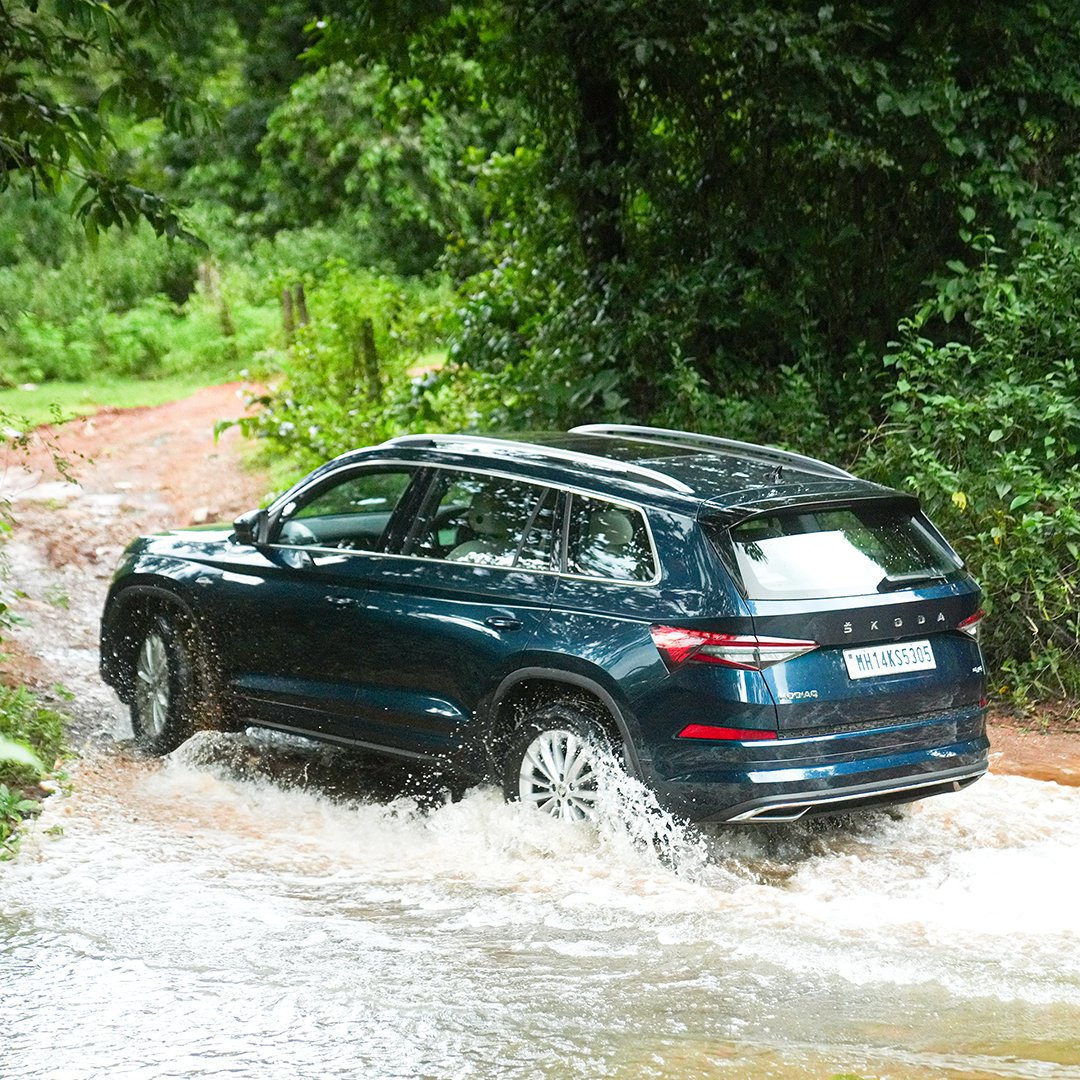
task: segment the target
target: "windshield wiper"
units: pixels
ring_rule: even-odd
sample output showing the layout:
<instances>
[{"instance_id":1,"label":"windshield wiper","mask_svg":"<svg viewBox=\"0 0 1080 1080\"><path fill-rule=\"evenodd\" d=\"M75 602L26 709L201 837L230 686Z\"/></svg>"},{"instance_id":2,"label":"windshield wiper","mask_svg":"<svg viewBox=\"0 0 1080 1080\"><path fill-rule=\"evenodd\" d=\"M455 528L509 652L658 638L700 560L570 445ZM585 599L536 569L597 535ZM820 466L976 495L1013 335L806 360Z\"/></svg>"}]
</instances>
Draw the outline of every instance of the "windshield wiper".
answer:
<instances>
[{"instance_id":1,"label":"windshield wiper","mask_svg":"<svg viewBox=\"0 0 1080 1080\"><path fill-rule=\"evenodd\" d=\"M878 593L883 592L895 591L927 584L938 584L947 582L946 575L940 572L916 571L902 574L886 575L876 586Z\"/></svg>"}]
</instances>

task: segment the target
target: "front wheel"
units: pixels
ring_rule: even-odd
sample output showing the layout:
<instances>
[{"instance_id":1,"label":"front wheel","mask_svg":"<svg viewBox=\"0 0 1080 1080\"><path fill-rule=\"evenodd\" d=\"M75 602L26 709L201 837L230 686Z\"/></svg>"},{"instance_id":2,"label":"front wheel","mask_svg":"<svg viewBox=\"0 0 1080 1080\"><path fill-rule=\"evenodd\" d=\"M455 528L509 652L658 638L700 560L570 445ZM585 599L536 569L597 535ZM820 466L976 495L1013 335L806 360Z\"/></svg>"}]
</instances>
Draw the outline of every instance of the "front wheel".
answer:
<instances>
[{"instance_id":1,"label":"front wheel","mask_svg":"<svg viewBox=\"0 0 1080 1080\"><path fill-rule=\"evenodd\" d=\"M134 677L134 691L131 704L131 720L136 743L143 749L156 754L164 754L174 749L192 733L190 718L194 692L194 678L191 654L177 627L163 614L150 619L135 656Z\"/></svg>"},{"instance_id":2,"label":"front wheel","mask_svg":"<svg viewBox=\"0 0 1080 1080\"><path fill-rule=\"evenodd\" d=\"M560 819L570 821L597 821L604 792L617 770L608 736L597 723L574 708L564 705L552 705L528 714L514 738L504 761L503 780L504 795L508 801L520 801Z\"/></svg>"}]
</instances>

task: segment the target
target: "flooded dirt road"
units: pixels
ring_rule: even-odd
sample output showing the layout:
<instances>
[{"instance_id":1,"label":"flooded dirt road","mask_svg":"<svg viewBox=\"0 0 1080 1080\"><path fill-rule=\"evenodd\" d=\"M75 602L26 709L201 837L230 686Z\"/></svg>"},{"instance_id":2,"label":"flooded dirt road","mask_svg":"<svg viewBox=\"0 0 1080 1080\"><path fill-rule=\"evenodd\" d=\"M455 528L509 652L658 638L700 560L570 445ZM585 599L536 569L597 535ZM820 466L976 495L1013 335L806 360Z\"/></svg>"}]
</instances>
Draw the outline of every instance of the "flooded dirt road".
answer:
<instances>
[{"instance_id":1,"label":"flooded dirt road","mask_svg":"<svg viewBox=\"0 0 1080 1080\"><path fill-rule=\"evenodd\" d=\"M263 736L200 735L162 764L125 750L123 713L96 679L95 626L115 544L156 518L185 519L168 487L114 487L129 480L98 468L82 493L55 495L49 513L23 498L24 529L9 548L17 584L30 594L18 650L43 687L60 680L70 688L87 754L73 769L71 795L50 800L15 863L0 865L0 1078L231 1077L486 1078L701 1077L1080 1078L1080 788L1051 780L1001 774L894 815L871 814L841 822L701 833L668 829L640 794L627 790L625 822L596 829L565 825L504 805L495 791L474 788L457 801L414 797L405 774L355 758ZM157 476L148 456L139 477ZM1065 768L1039 773L1070 781Z\"/></svg>"},{"instance_id":2,"label":"flooded dirt road","mask_svg":"<svg viewBox=\"0 0 1080 1080\"><path fill-rule=\"evenodd\" d=\"M829 830L804 826L668 838L665 859L640 840L652 821L640 808L637 841L620 827L595 830L544 820L481 788L436 809L421 810L408 798L385 803L334 802L316 792L189 766L182 753L163 767L117 760L82 771L74 795L50 808L39 828L63 827L63 838L32 838L19 862L0 871L0 981L5 987L3 1075L13 1077L786 1077L1080 1077L1079 790L1015 777L989 777L962 794L927 801L897 819L877 814Z\"/></svg>"}]
</instances>

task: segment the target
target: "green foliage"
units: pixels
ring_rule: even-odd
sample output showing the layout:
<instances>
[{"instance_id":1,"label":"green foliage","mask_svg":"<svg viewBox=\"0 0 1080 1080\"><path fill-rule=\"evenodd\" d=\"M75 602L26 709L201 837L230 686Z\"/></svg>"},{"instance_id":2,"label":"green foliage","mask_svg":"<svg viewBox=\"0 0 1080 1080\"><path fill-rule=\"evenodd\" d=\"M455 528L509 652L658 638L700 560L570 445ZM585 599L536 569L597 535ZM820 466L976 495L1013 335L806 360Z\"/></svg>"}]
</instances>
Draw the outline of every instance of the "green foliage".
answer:
<instances>
[{"instance_id":1,"label":"green foliage","mask_svg":"<svg viewBox=\"0 0 1080 1080\"><path fill-rule=\"evenodd\" d=\"M43 775L45 768L39 757L23 744L0 736L0 767L14 766L30 770L37 776Z\"/></svg>"},{"instance_id":2,"label":"green foliage","mask_svg":"<svg viewBox=\"0 0 1080 1080\"><path fill-rule=\"evenodd\" d=\"M17 829L24 820L40 811L40 806L37 801L25 797L20 791L10 789L7 785L0 783L0 861L11 859L17 852L18 844Z\"/></svg>"},{"instance_id":3,"label":"green foliage","mask_svg":"<svg viewBox=\"0 0 1080 1080\"><path fill-rule=\"evenodd\" d=\"M311 321L295 327L294 341L278 360L284 379L276 389L260 398L261 412L240 424L249 433L272 441L308 466L349 448L378 441L399 431L413 397L408 370L443 361L442 354L430 355L437 348L448 295L441 283L392 277L353 269L336 259L317 278L308 277L304 294ZM374 380L362 344L363 323L371 319L378 370ZM282 278L288 288L295 290L289 277Z\"/></svg>"},{"instance_id":4,"label":"green foliage","mask_svg":"<svg viewBox=\"0 0 1080 1080\"><path fill-rule=\"evenodd\" d=\"M1076 137L1080 59L1077 24L1060 6L996 1L956 10L904 0L860 6L736 2L719 13L699 0L643 5L622 0L426 2L399 5L369 2L331 11L313 55L328 65L368 57L390 66L403 84L420 79L430 93L467 94L445 57L456 50L483 70L483 90L515 104L520 151L481 159L476 166L493 224L476 238L472 256L489 267L465 284L459 359L489 372L513 366L526 413L561 416L598 409L643 418L671 410L667 396L689 369L698 391L695 410L726 416L731 389L748 404L783 387L792 371L818 391L808 426L811 436L875 411L883 384L877 359L901 317L922 299L924 281L965 251L957 228L977 215L992 228L1009 219L1010 193L1000 179L1037 171L1044 183L1058 176Z\"/></svg>"},{"instance_id":5,"label":"green foliage","mask_svg":"<svg viewBox=\"0 0 1080 1080\"><path fill-rule=\"evenodd\" d=\"M262 225L270 228L339 221L339 231L351 240L349 261L387 265L401 274L429 270L441 255L449 237L473 234L479 207L460 163L472 139L483 137L483 126L475 117L449 107L435 109L420 84L393 84L383 68L360 71L335 63L300 79L267 120L267 132L259 147L263 198Z\"/></svg>"},{"instance_id":6,"label":"green foliage","mask_svg":"<svg viewBox=\"0 0 1080 1080\"><path fill-rule=\"evenodd\" d=\"M916 490L929 513L950 536L987 592L988 619L982 637L1001 691L1020 699L1080 694L1080 384L1075 359L1080 353L1080 247L1075 229L1061 230L1050 220L1032 231L1014 266L999 262L1003 253L986 238L978 242L985 260L970 268L959 262L939 281L935 297L922 308L917 319L905 321L886 362L897 376L886 402L888 412L864 463L881 477ZM927 335L927 327L961 317L965 318L964 341L933 342Z\"/></svg>"},{"instance_id":7,"label":"green foliage","mask_svg":"<svg viewBox=\"0 0 1080 1080\"><path fill-rule=\"evenodd\" d=\"M172 205L133 181L113 152L117 145L114 124L119 113L137 121L160 116L171 129L190 133L205 123L205 114L185 92L167 59L170 21L182 17L183 5L177 0L120 0L111 4L93 0L11 0L0 9L0 193L16 175L28 181L33 192L55 193L65 182L74 182L73 211L91 235L110 227L146 222L160 235L194 240Z\"/></svg>"},{"instance_id":8,"label":"green foliage","mask_svg":"<svg viewBox=\"0 0 1080 1080\"><path fill-rule=\"evenodd\" d=\"M17 852L19 827L24 819L37 813L41 807L36 800L26 797L24 790L37 783L48 770L45 761L52 762L64 751L64 718L53 710L43 707L27 689L0 686L0 860L9 859Z\"/></svg>"},{"instance_id":9,"label":"green foliage","mask_svg":"<svg viewBox=\"0 0 1080 1080\"><path fill-rule=\"evenodd\" d=\"M23 751L18 755L10 748L0 756L0 781L10 784L35 783L52 763L65 752L65 719L60 713L41 704L29 689L22 687L9 687L0 685L0 737L6 745L14 743L23 746Z\"/></svg>"},{"instance_id":10,"label":"green foliage","mask_svg":"<svg viewBox=\"0 0 1080 1080\"><path fill-rule=\"evenodd\" d=\"M264 335L270 331L256 303L229 304L233 281L223 280L212 261L200 258L191 246L164 243L147 227L107 236L91 249L68 227L65 232L54 223L59 251L42 252L49 262L26 256L12 265L0 267L0 325L6 330L0 340L0 387L51 380L73 380L108 376L154 378L192 371L218 372L234 365L239 354L264 348ZM27 199L17 201L25 216ZM8 229L0 228L1 245Z\"/></svg>"}]
</instances>

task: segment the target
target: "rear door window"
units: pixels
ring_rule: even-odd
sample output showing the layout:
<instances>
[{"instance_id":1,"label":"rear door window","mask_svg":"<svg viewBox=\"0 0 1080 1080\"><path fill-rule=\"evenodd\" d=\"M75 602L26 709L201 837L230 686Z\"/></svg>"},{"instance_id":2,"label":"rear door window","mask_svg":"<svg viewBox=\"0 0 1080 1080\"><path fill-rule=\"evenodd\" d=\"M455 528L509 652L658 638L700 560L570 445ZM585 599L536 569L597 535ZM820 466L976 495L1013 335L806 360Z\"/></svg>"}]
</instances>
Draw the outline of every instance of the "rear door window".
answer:
<instances>
[{"instance_id":1,"label":"rear door window","mask_svg":"<svg viewBox=\"0 0 1080 1080\"><path fill-rule=\"evenodd\" d=\"M874 594L913 588L948 580L961 569L954 555L916 515L897 507L870 506L787 512L758 516L732 527L728 533L735 563L748 599L818 599Z\"/></svg>"}]
</instances>

